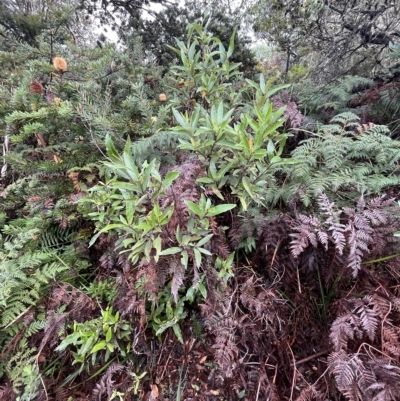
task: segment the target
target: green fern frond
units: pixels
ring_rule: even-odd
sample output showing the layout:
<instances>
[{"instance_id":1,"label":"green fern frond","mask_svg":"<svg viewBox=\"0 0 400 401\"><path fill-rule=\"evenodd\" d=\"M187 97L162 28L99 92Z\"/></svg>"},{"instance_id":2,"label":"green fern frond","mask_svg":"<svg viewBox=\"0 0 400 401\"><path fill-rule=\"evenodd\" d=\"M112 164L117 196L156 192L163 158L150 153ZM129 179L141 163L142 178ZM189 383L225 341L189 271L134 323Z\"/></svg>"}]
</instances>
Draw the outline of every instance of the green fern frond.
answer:
<instances>
[{"instance_id":1,"label":"green fern frond","mask_svg":"<svg viewBox=\"0 0 400 401\"><path fill-rule=\"evenodd\" d=\"M352 113L348 112L337 115L331 120L331 124L324 126L311 138L302 142L291 154L299 163L286 169L288 179L284 186L288 189L279 191L285 201L289 198L283 194L299 193L304 204L310 205L311 199L321 192L328 193L339 197L338 203L345 201L342 195L346 192L347 201L356 201L363 194L380 194L383 190L400 185L400 177L398 173L400 162L400 141L393 140L387 127L377 125L369 127L364 131L358 121L358 117Z\"/></svg>"}]
</instances>

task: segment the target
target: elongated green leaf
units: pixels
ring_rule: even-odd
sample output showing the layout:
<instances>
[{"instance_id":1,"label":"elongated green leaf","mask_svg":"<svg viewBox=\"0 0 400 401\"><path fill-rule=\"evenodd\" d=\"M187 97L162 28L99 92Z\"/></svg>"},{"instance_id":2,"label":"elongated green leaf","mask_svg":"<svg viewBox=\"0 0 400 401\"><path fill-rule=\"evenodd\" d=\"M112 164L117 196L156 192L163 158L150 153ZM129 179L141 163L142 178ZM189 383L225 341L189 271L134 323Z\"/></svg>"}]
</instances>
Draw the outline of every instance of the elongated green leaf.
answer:
<instances>
[{"instance_id":1,"label":"elongated green leaf","mask_svg":"<svg viewBox=\"0 0 400 401\"><path fill-rule=\"evenodd\" d=\"M269 140L267 146L267 151L268 155L273 155L275 151L275 147L273 141L271 140Z\"/></svg>"},{"instance_id":2,"label":"elongated green leaf","mask_svg":"<svg viewBox=\"0 0 400 401\"><path fill-rule=\"evenodd\" d=\"M172 109L173 113L176 120L182 128L189 129L187 122L185 120L179 112L175 109Z\"/></svg>"},{"instance_id":3,"label":"elongated green leaf","mask_svg":"<svg viewBox=\"0 0 400 401\"><path fill-rule=\"evenodd\" d=\"M189 201L185 200L185 203L192 212L197 215L201 217L202 217L203 214L200 208L196 203Z\"/></svg>"},{"instance_id":4,"label":"elongated green leaf","mask_svg":"<svg viewBox=\"0 0 400 401\"><path fill-rule=\"evenodd\" d=\"M201 266L202 258L200 251L196 248L194 248L194 252L195 258L196 266L199 267Z\"/></svg>"},{"instance_id":5,"label":"elongated green leaf","mask_svg":"<svg viewBox=\"0 0 400 401\"><path fill-rule=\"evenodd\" d=\"M157 249L156 250L156 255L154 257L156 262L158 262L158 260L161 250L162 243L161 242L161 237L157 237L157 238L153 240L153 248Z\"/></svg>"},{"instance_id":6,"label":"elongated green leaf","mask_svg":"<svg viewBox=\"0 0 400 401\"><path fill-rule=\"evenodd\" d=\"M79 338L81 337L81 333L77 332L74 333L66 337L61 343L55 350L58 351L62 351L66 349L70 344L79 344Z\"/></svg>"},{"instance_id":7,"label":"elongated green leaf","mask_svg":"<svg viewBox=\"0 0 400 401\"><path fill-rule=\"evenodd\" d=\"M259 89L259 87L254 81L247 79L246 78L246 82L251 86L257 90Z\"/></svg>"},{"instance_id":8,"label":"elongated green leaf","mask_svg":"<svg viewBox=\"0 0 400 401\"><path fill-rule=\"evenodd\" d=\"M110 342L112 335L112 330L110 326L106 334L106 341L107 343Z\"/></svg>"},{"instance_id":9,"label":"elongated green leaf","mask_svg":"<svg viewBox=\"0 0 400 401\"><path fill-rule=\"evenodd\" d=\"M105 141L106 146L106 150L107 154L112 160L117 162L120 161L120 158L118 153L113 143L109 134L107 134Z\"/></svg>"},{"instance_id":10,"label":"elongated green leaf","mask_svg":"<svg viewBox=\"0 0 400 401\"><path fill-rule=\"evenodd\" d=\"M137 167L134 162L132 157L129 153L125 152L124 151L123 156L124 163L127 169L127 172L132 181L137 181L138 179L138 171Z\"/></svg>"},{"instance_id":11,"label":"elongated green leaf","mask_svg":"<svg viewBox=\"0 0 400 401\"><path fill-rule=\"evenodd\" d=\"M188 57L189 61L193 61L193 60L195 53L196 46L196 42L193 42L189 49L188 53Z\"/></svg>"},{"instance_id":12,"label":"elongated green leaf","mask_svg":"<svg viewBox=\"0 0 400 401\"><path fill-rule=\"evenodd\" d=\"M82 355L86 355L88 353L92 346L93 341L95 340L95 335L94 337L93 335L89 337L86 342L83 346L79 352Z\"/></svg>"},{"instance_id":13,"label":"elongated green leaf","mask_svg":"<svg viewBox=\"0 0 400 401\"><path fill-rule=\"evenodd\" d=\"M219 214L221 214L232 209L236 207L236 204L221 204L223 205L218 205L209 209L207 213L207 216L215 216ZM246 178L245 176L244 178Z\"/></svg>"},{"instance_id":14,"label":"elongated green leaf","mask_svg":"<svg viewBox=\"0 0 400 401\"><path fill-rule=\"evenodd\" d=\"M106 348L107 346L107 345L106 341L102 340L104 341L101 341L94 346L90 353L91 354L92 354L98 351Z\"/></svg>"},{"instance_id":15,"label":"elongated green leaf","mask_svg":"<svg viewBox=\"0 0 400 401\"><path fill-rule=\"evenodd\" d=\"M130 251L134 253L139 251L143 249L146 244L147 243L143 240L139 240L131 249L132 250Z\"/></svg>"},{"instance_id":16,"label":"elongated green leaf","mask_svg":"<svg viewBox=\"0 0 400 401\"><path fill-rule=\"evenodd\" d=\"M96 233L91 239L89 243L89 247L90 247L95 243L98 238L102 233L101 231L100 231Z\"/></svg>"},{"instance_id":17,"label":"elongated green leaf","mask_svg":"<svg viewBox=\"0 0 400 401\"><path fill-rule=\"evenodd\" d=\"M251 188L251 184L247 176L242 178L242 183L245 189L250 196L254 199L254 194Z\"/></svg>"},{"instance_id":18,"label":"elongated green leaf","mask_svg":"<svg viewBox=\"0 0 400 401\"><path fill-rule=\"evenodd\" d=\"M175 323L172 327L175 334L179 342L181 342L183 345L183 339L180 327L178 323Z\"/></svg>"},{"instance_id":19,"label":"elongated green leaf","mask_svg":"<svg viewBox=\"0 0 400 401\"><path fill-rule=\"evenodd\" d=\"M194 133L196 131L198 122L199 121L200 113L201 108L200 107L196 107L195 112L192 114L191 119L191 125L190 123L191 131Z\"/></svg>"},{"instance_id":20,"label":"elongated green leaf","mask_svg":"<svg viewBox=\"0 0 400 401\"><path fill-rule=\"evenodd\" d=\"M175 254L182 251L182 248L178 247L173 247L165 249L159 253L160 256L171 255Z\"/></svg>"},{"instance_id":21,"label":"elongated green leaf","mask_svg":"<svg viewBox=\"0 0 400 401\"><path fill-rule=\"evenodd\" d=\"M202 253L209 256L213 256L211 255L213 254L204 248L198 247L197 249Z\"/></svg>"},{"instance_id":22,"label":"elongated green leaf","mask_svg":"<svg viewBox=\"0 0 400 401\"><path fill-rule=\"evenodd\" d=\"M280 127L283 125L283 121L279 121L275 123L268 127L264 133L264 140L266 140L268 135L274 132Z\"/></svg>"},{"instance_id":23,"label":"elongated green leaf","mask_svg":"<svg viewBox=\"0 0 400 401\"><path fill-rule=\"evenodd\" d=\"M181 256L181 262L182 264L185 268L186 269L188 265L188 259L189 259L187 251L183 250L185 251L182 251Z\"/></svg>"},{"instance_id":24,"label":"elongated green leaf","mask_svg":"<svg viewBox=\"0 0 400 401\"><path fill-rule=\"evenodd\" d=\"M170 327L171 327L175 324L174 321L167 321L160 326L156 332L156 334L157 336L161 334Z\"/></svg>"},{"instance_id":25,"label":"elongated green leaf","mask_svg":"<svg viewBox=\"0 0 400 401\"><path fill-rule=\"evenodd\" d=\"M231 36L227 53L227 57L229 58L233 53L234 49L234 42L237 30L237 28L236 26Z\"/></svg>"},{"instance_id":26,"label":"elongated green leaf","mask_svg":"<svg viewBox=\"0 0 400 401\"><path fill-rule=\"evenodd\" d=\"M133 201L126 201L126 216L127 222L128 224L132 224L134 215L134 205Z\"/></svg>"},{"instance_id":27,"label":"elongated green leaf","mask_svg":"<svg viewBox=\"0 0 400 401\"><path fill-rule=\"evenodd\" d=\"M118 181L120 182L113 182L109 184L112 188L113 188L130 191L135 192L139 191L138 190L138 185L132 183L126 182L122 182Z\"/></svg>"},{"instance_id":28,"label":"elongated green leaf","mask_svg":"<svg viewBox=\"0 0 400 401\"><path fill-rule=\"evenodd\" d=\"M400 254L394 254L380 258L368 261L362 262L363 265L368 264L378 263L384 261L392 259L398 257Z\"/></svg>"},{"instance_id":29,"label":"elongated green leaf","mask_svg":"<svg viewBox=\"0 0 400 401\"><path fill-rule=\"evenodd\" d=\"M270 97L277 92L283 89L290 87L290 84L282 84L284 85L279 85L272 88L264 94L268 98Z\"/></svg>"},{"instance_id":30,"label":"elongated green leaf","mask_svg":"<svg viewBox=\"0 0 400 401\"><path fill-rule=\"evenodd\" d=\"M180 174L180 172L176 171L170 171L166 176L163 182L162 187L163 189L167 189Z\"/></svg>"},{"instance_id":31,"label":"elongated green leaf","mask_svg":"<svg viewBox=\"0 0 400 401\"><path fill-rule=\"evenodd\" d=\"M107 232L113 229L118 228L124 228L125 226L125 224L110 224L106 226L99 232L102 233Z\"/></svg>"},{"instance_id":32,"label":"elongated green leaf","mask_svg":"<svg viewBox=\"0 0 400 401\"><path fill-rule=\"evenodd\" d=\"M169 49L173 51L179 56L180 56L180 50L169 45L166 45Z\"/></svg>"},{"instance_id":33,"label":"elongated green leaf","mask_svg":"<svg viewBox=\"0 0 400 401\"><path fill-rule=\"evenodd\" d=\"M197 244L198 247L200 247L207 243L213 236L215 234L210 234L206 236L200 240Z\"/></svg>"},{"instance_id":34,"label":"elongated green leaf","mask_svg":"<svg viewBox=\"0 0 400 401\"><path fill-rule=\"evenodd\" d=\"M266 87L265 82L264 76L261 72L260 77L260 89L263 94L265 94Z\"/></svg>"},{"instance_id":35,"label":"elongated green leaf","mask_svg":"<svg viewBox=\"0 0 400 401\"><path fill-rule=\"evenodd\" d=\"M205 177L200 177L202 178L198 178L196 181L196 182L201 183L209 184L214 182L211 178Z\"/></svg>"},{"instance_id":36,"label":"elongated green leaf","mask_svg":"<svg viewBox=\"0 0 400 401\"><path fill-rule=\"evenodd\" d=\"M200 283L199 284L199 290L204 299L208 298L207 297L207 291L205 286L202 282Z\"/></svg>"}]
</instances>

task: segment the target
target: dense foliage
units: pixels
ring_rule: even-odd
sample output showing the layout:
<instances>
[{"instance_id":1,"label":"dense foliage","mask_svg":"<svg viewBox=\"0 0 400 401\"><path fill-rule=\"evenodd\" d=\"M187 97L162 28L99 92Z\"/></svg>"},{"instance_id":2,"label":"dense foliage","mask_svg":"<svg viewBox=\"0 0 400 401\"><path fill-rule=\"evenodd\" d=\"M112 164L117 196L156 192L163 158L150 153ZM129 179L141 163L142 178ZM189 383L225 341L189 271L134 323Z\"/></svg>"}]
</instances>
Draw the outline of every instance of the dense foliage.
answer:
<instances>
[{"instance_id":1,"label":"dense foliage","mask_svg":"<svg viewBox=\"0 0 400 401\"><path fill-rule=\"evenodd\" d=\"M285 53L285 58L288 65L292 63L306 62L312 71L314 79L326 83L327 79L332 79L349 74L356 75L367 75L371 73L377 74L385 71L389 63L389 45L398 42L400 21L399 14L400 5L397 1L379 0L340 0L330 1L308 0L261 0L254 3L254 26L259 35L266 37L278 44Z\"/></svg>"},{"instance_id":2,"label":"dense foliage","mask_svg":"<svg viewBox=\"0 0 400 401\"><path fill-rule=\"evenodd\" d=\"M184 5L170 4L160 11L154 14L152 19L133 18L127 19L121 28L121 38L128 46L132 46L131 37L140 36L142 40L142 44L148 55L152 56L157 64L163 66L166 72L177 59L176 53L170 48L176 45L176 38L184 42L186 38L186 28L189 23L199 19L204 11L205 6L199 1L186 1ZM231 9L228 14L221 11L223 4L220 4L212 14L213 18L209 22L207 26L207 31L211 34L219 38L226 48L229 44L231 33L235 31L234 51L230 58L232 62L240 62L241 64L239 68L246 77L252 77L255 72L256 60L253 53L250 48L251 40L240 32L240 25L238 30L238 17L233 16Z\"/></svg>"},{"instance_id":3,"label":"dense foliage","mask_svg":"<svg viewBox=\"0 0 400 401\"><path fill-rule=\"evenodd\" d=\"M3 147L0 183L0 400L300 400L395 400L400 398L399 267L400 244L399 173L400 152L398 87L395 69L385 71L379 82L368 76L338 75L335 82L322 85L287 65L259 63L257 76L243 65L242 45L234 27L226 37L228 22L210 9L205 18L189 23L183 39L180 25L173 43L167 21L176 21L171 7L159 21L138 21L137 8L147 2L125 3L132 6L119 46L90 40L90 20L82 19L81 2L71 2L56 11L45 0L19 14L23 1L2 4L0 13L10 17L0 22L0 135ZM392 44L391 61L395 63L400 54L397 44ZM149 47L151 33L163 39ZM93 6L122 5L113 0ZM321 19L324 13L316 6L313 10ZM170 45L163 54L161 43Z\"/></svg>"}]
</instances>

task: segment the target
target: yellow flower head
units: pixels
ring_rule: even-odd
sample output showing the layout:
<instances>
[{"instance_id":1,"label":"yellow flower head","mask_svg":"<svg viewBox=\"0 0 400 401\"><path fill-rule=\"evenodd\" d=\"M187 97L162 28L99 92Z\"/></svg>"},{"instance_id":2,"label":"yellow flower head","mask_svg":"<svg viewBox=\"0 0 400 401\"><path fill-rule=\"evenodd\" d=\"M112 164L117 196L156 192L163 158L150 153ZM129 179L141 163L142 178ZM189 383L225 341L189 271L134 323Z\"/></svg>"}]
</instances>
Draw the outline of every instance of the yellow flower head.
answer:
<instances>
[{"instance_id":1,"label":"yellow flower head","mask_svg":"<svg viewBox=\"0 0 400 401\"><path fill-rule=\"evenodd\" d=\"M62 73L66 71L67 69L67 63L65 59L61 57L55 57L53 60L53 65L55 69Z\"/></svg>"},{"instance_id":2,"label":"yellow flower head","mask_svg":"<svg viewBox=\"0 0 400 401\"><path fill-rule=\"evenodd\" d=\"M159 100L162 102L166 101L167 99L166 95L163 93L162 92L159 96Z\"/></svg>"}]
</instances>

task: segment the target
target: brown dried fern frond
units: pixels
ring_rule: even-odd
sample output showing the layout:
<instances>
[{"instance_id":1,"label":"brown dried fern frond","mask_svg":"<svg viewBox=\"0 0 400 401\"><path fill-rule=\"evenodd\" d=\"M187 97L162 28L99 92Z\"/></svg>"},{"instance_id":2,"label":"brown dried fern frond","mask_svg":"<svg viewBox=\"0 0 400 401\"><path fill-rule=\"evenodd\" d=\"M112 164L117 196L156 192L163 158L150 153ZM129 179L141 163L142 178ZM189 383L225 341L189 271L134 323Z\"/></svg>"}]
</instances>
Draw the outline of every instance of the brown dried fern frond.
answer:
<instances>
[{"instance_id":1,"label":"brown dried fern frond","mask_svg":"<svg viewBox=\"0 0 400 401\"><path fill-rule=\"evenodd\" d=\"M298 397L297 397L295 401L324 401L327 399L326 398L323 392L316 389L315 386L311 386L302 390Z\"/></svg>"},{"instance_id":2,"label":"brown dried fern frond","mask_svg":"<svg viewBox=\"0 0 400 401\"><path fill-rule=\"evenodd\" d=\"M126 367L114 361L107 369L105 373L103 374L101 378L96 384L92 392L92 401L102 401L103 395L107 395L107 399L111 399L112 394L116 387L120 387L121 383L116 384L116 382L112 378L115 373L120 373L126 369Z\"/></svg>"},{"instance_id":3,"label":"brown dried fern frond","mask_svg":"<svg viewBox=\"0 0 400 401\"><path fill-rule=\"evenodd\" d=\"M178 226L183 230L187 228L186 227L188 216L188 209L185 203L187 201L197 202L200 198L200 194L198 189L197 178L201 177L205 174L204 167L200 161L196 159L188 159L183 164L178 167L175 167L171 170L180 172L179 177L174 182L172 186L167 189L166 194L162 199L160 203L164 209L172 204L174 205L174 211L164 234L164 238L167 243L169 239L174 239L176 230Z\"/></svg>"}]
</instances>

